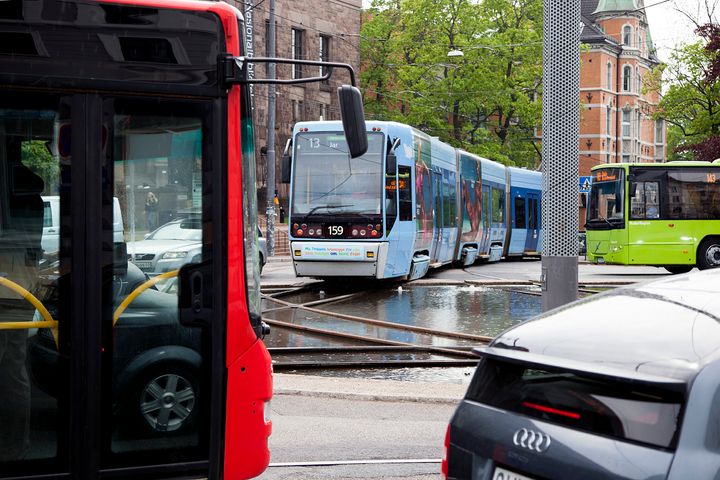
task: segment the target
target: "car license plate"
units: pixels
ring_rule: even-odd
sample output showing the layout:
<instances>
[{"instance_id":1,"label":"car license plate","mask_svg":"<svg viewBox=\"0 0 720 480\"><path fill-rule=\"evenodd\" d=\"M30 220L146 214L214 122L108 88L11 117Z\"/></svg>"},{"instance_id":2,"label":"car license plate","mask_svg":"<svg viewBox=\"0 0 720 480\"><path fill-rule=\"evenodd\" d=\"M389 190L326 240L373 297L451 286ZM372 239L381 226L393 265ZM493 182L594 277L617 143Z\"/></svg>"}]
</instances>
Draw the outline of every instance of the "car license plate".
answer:
<instances>
[{"instance_id":1,"label":"car license plate","mask_svg":"<svg viewBox=\"0 0 720 480\"><path fill-rule=\"evenodd\" d=\"M529 477L512 472L499 467L496 467L494 471L492 479L495 480L535 480Z\"/></svg>"}]
</instances>

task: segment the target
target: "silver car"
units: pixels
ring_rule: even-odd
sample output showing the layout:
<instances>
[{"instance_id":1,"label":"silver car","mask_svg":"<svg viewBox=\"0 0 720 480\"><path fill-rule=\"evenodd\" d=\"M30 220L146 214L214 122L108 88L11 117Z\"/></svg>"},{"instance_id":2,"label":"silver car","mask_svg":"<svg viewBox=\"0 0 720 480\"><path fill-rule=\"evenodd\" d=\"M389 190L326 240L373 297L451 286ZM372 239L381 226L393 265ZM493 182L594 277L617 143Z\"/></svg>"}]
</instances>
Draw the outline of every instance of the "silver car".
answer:
<instances>
[{"instance_id":1,"label":"silver car","mask_svg":"<svg viewBox=\"0 0 720 480\"><path fill-rule=\"evenodd\" d=\"M720 477L720 301L720 268L617 289L559 308L502 332L488 347L476 349L481 358L468 391L451 419L446 438L446 455L442 468L445 478L506 480L569 479L663 479L716 478Z\"/></svg>"},{"instance_id":2,"label":"silver car","mask_svg":"<svg viewBox=\"0 0 720 480\"><path fill-rule=\"evenodd\" d=\"M202 247L202 235L201 222L196 219L178 219L170 222L158 228L146 236L144 240L135 242L128 242L127 248L128 252L128 258L145 273L158 274L178 269L188 263L197 263L201 261Z\"/></svg>"}]
</instances>

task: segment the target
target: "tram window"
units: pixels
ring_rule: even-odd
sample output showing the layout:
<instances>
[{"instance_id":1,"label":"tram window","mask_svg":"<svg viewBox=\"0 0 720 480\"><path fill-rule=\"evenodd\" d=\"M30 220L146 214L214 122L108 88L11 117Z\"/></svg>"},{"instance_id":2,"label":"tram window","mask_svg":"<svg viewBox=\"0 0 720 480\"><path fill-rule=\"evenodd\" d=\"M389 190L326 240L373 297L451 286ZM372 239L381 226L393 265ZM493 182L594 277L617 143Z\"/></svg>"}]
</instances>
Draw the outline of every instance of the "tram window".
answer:
<instances>
[{"instance_id":1,"label":"tram window","mask_svg":"<svg viewBox=\"0 0 720 480\"><path fill-rule=\"evenodd\" d=\"M532 230L537 229L537 224L538 208L537 210L538 203L536 199L529 199L529 204L528 228Z\"/></svg>"},{"instance_id":2,"label":"tram window","mask_svg":"<svg viewBox=\"0 0 720 480\"><path fill-rule=\"evenodd\" d=\"M443 227L452 227L456 225L457 209L457 197L455 184L456 178L456 174L452 172L443 171Z\"/></svg>"},{"instance_id":3,"label":"tram window","mask_svg":"<svg viewBox=\"0 0 720 480\"><path fill-rule=\"evenodd\" d=\"M482 205L483 211L482 218L483 216L483 224L484 228L489 228L491 221L491 194L490 187L484 186L483 191L483 201Z\"/></svg>"},{"instance_id":4,"label":"tram window","mask_svg":"<svg viewBox=\"0 0 720 480\"><path fill-rule=\"evenodd\" d=\"M526 201L524 197L516 197L515 200L514 205L515 223L514 228L521 229L526 229Z\"/></svg>"},{"instance_id":5,"label":"tram window","mask_svg":"<svg viewBox=\"0 0 720 480\"><path fill-rule=\"evenodd\" d=\"M492 205L492 219L494 223L502 223L504 220L504 192L497 188L493 188L492 191L493 200Z\"/></svg>"},{"instance_id":6,"label":"tram window","mask_svg":"<svg viewBox=\"0 0 720 480\"><path fill-rule=\"evenodd\" d=\"M412 220L412 193L411 168L407 166L398 166L398 175L399 211L399 221L405 221Z\"/></svg>"}]
</instances>

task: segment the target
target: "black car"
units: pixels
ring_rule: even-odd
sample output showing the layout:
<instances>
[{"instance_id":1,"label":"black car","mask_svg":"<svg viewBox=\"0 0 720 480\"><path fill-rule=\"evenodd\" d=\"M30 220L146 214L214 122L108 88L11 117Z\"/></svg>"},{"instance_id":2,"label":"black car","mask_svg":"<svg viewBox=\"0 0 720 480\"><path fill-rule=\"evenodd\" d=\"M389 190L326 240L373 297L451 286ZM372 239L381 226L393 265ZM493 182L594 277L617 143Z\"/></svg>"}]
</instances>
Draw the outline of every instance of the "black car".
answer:
<instances>
[{"instance_id":1,"label":"black car","mask_svg":"<svg viewBox=\"0 0 720 480\"><path fill-rule=\"evenodd\" d=\"M546 479L661 479L718 478L720 471L720 269L677 276L618 289L558 308L503 332L488 347L476 349L481 358L467 392L448 425L443 472L448 479L535 480Z\"/></svg>"},{"instance_id":2,"label":"black car","mask_svg":"<svg viewBox=\"0 0 720 480\"><path fill-rule=\"evenodd\" d=\"M145 290L128 305L113 328L112 392L114 414L123 416L124 423L138 431L154 434L180 433L187 430L196 418L198 409L196 403L199 384L201 330L180 325L178 321L178 296L154 287ZM57 396L59 389L69 381L63 373L68 370L61 365L69 360L59 355L53 334L49 329L40 329L28 340L28 360L31 374L36 385L51 396ZM136 266L128 261L126 271L113 277L113 297L115 308L130 294L150 278ZM57 309L57 299L49 290L42 298L49 311L55 316ZM47 282L52 286L58 282Z\"/></svg>"}]
</instances>

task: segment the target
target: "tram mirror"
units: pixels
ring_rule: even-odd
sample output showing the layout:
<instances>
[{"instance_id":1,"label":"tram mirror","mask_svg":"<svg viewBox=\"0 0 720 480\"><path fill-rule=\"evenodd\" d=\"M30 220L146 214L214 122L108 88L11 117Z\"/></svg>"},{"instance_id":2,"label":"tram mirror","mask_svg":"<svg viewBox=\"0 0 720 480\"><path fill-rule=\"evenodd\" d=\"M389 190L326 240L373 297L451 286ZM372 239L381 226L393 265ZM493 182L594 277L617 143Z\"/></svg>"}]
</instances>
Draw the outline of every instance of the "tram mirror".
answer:
<instances>
[{"instance_id":1,"label":"tram mirror","mask_svg":"<svg viewBox=\"0 0 720 480\"><path fill-rule=\"evenodd\" d=\"M389 146L386 161L386 175L395 175L397 170L397 157L395 151L400 143L400 139L396 138Z\"/></svg>"},{"instance_id":2,"label":"tram mirror","mask_svg":"<svg viewBox=\"0 0 720 480\"><path fill-rule=\"evenodd\" d=\"M363 106L361 94L358 88L348 85L344 85L338 88L338 94L341 112L343 127L349 150L350 156L354 158L361 156L367 151L368 145Z\"/></svg>"},{"instance_id":3,"label":"tram mirror","mask_svg":"<svg viewBox=\"0 0 720 480\"><path fill-rule=\"evenodd\" d=\"M281 161L281 183L290 183L291 179L291 169L292 147L292 140L291 138L287 140L283 153Z\"/></svg>"}]
</instances>

